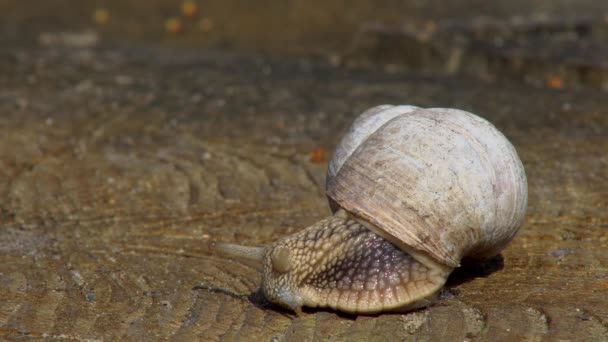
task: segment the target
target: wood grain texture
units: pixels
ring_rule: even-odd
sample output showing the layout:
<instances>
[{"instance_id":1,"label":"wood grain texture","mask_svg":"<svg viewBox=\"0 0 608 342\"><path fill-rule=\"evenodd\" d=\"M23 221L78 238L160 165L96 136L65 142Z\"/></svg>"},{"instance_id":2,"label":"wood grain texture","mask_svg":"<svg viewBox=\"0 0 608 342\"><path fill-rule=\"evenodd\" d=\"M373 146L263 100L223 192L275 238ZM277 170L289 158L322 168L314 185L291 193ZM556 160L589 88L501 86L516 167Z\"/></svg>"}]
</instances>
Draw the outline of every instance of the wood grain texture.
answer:
<instances>
[{"instance_id":1,"label":"wood grain texture","mask_svg":"<svg viewBox=\"0 0 608 342\"><path fill-rule=\"evenodd\" d=\"M207 50L175 54L165 49L42 49L17 47L0 52L0 231L0 340L172 340L176 341L451 340L608 340L608 138L608 105L604 94L543 90L452 79L340 70L320 63L301 68L302 63L226 54ZM380 103L409 103L425 107L440 106L461 108L487 117L513 141L526 167L531 191L525 226L500 258L481 266L468 266L455 273L437 306L409 313L372 316L350 316L327 311L307 310L301 317L271 306L256 293L261 274L252 266L210 254L207 242L217 240L261 246L314 222L329 213L323 189L326 163L312 163L308 153L319 146L331 151L357 112ZM35 82L23 82L30 75Z\"/></svg>"}]
</instances>

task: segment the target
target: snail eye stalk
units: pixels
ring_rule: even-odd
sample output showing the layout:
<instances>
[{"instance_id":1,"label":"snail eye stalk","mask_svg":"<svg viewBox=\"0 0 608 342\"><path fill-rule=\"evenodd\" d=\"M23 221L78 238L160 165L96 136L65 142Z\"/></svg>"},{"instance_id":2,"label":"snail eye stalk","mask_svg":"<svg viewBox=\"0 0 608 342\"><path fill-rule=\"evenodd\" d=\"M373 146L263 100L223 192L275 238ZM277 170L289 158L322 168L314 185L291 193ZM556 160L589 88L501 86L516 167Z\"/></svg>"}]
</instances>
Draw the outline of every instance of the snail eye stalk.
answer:
<instances>
[{"instance_id":1,"label":"snail eye stalk","mask_svg":"<svg viewBox=\"0 0 608 342\"><path fill-rule=\"evenodd\" d=\"M220 242L216 242L210 247L213 251L220 255L231 256L239 258L250 262L261 267L265 253L266 253L266 248L262 247L244 246L235 244Z\"/></svg>"}]
</instances>

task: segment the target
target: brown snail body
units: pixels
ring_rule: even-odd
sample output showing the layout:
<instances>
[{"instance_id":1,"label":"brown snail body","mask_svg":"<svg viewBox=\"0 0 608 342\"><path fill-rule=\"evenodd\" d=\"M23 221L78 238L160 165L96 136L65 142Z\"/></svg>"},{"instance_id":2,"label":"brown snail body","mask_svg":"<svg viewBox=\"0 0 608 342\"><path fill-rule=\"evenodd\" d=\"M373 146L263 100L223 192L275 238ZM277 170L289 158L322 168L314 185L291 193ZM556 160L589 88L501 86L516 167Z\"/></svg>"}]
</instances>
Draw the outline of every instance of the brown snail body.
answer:
<instances>
[{"instance_id":1,"label":"brown snail body","mask_svg":"<svg viewBox=\"0 0 608 342\"><path fill-rule=\"evenodd\" d=\"M328 168L327 192L334 215L292 235L280 239L267 248L243 247L219 243L218 248L227 253L242 255L263 261L262 292L269 301L299 312L302 307L327 307L351 313L373 313L384 311L406 310L429 305L452 271L464 257L483 259L497 255L515 235L523 221L527 200L527 184L524 170L515 150L505 137L487 121L470 113L453 109L424 109L411 106L384 106L373 107L358 117L337 148Z\"/></svg>"}]
</instances>

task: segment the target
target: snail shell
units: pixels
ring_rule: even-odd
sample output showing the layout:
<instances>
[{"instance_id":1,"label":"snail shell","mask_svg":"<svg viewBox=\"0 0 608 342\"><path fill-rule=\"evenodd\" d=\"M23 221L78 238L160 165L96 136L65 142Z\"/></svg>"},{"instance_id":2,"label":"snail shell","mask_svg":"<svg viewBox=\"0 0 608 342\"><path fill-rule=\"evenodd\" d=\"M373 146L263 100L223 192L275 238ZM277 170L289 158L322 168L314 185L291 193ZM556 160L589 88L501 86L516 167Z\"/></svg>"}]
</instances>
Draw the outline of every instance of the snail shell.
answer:
<instances>
[{"instance_id":1,"label":"snail shell","mask_svg":"<svg viewBox=\"0 0 608 342\"><path fill-rule=\"evenodd\" d=\"M299 312L302 306L331 308L354 313L370 313L393 310L404 310L429 305L445 283L448 276L464 257L485 258L497 255L514 236L523 222L527 200L527 186L525 172L514 148L504 136L489 122L473 114L461 110L440 108L424 109L416 107L383 105L368 110L357 118L338 146L328 168L327 193L334 215L327 218L297 233L282 238L266 248L246 247L219 243L217 248L224 252L263 261L262 292L272 302Z\"/></svg>"},{"instance_id":2,"label":"snail shell","mask_svg":"<svg viewBox=\"0 0 608 342\"><path fill-rule=\"evenodd\" d=\"M376 232L396 243L424 252L439 262L452 267L458 267L463 256L483 258L497 255L514 236L523 222L527 200L527 183L524 168L513 146L494 126L484 119L462 110L439 108L423 109L411 106L379 106L366 111L354 123L338 147L328 169L327 182L327 194L334 208L338 206L378 227Z\"/></svg>"}]
</instances>

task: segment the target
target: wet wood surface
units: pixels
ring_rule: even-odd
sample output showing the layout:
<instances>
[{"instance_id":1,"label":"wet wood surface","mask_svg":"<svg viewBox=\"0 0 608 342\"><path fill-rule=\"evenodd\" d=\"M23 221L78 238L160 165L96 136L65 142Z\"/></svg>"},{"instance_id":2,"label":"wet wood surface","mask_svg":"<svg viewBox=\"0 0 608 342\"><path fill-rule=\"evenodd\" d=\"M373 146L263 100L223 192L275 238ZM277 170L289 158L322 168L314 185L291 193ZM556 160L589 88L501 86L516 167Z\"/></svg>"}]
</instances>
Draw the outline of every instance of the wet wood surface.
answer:
<instances>
[{"instance_id":1,"label":"wet wood surface","mask_svg":"<svg viewBox=\"0 0 608 342\"><path fill-rule=\"evenodd\" d=\"M339 68L306 59L271 59L206 50L173 51L160 48L17 48L0 51L0 340L163 340L188 341L437 340L608 340L608 101L605 93L590 90L564 91L446 77ZM477 113L492 121L515 144L528 174L530 198L526 223L501 258L457 271L437 305L410 313L369 316L351 316L323 310L307 310L301 316L270 306L256 293L261 273L247 264L209 253L208 241L224 241L263 246L329 214L323 187L327 158L354 117L364 109L382 103L454 107Z\"/></svg>"}]
</instances>

